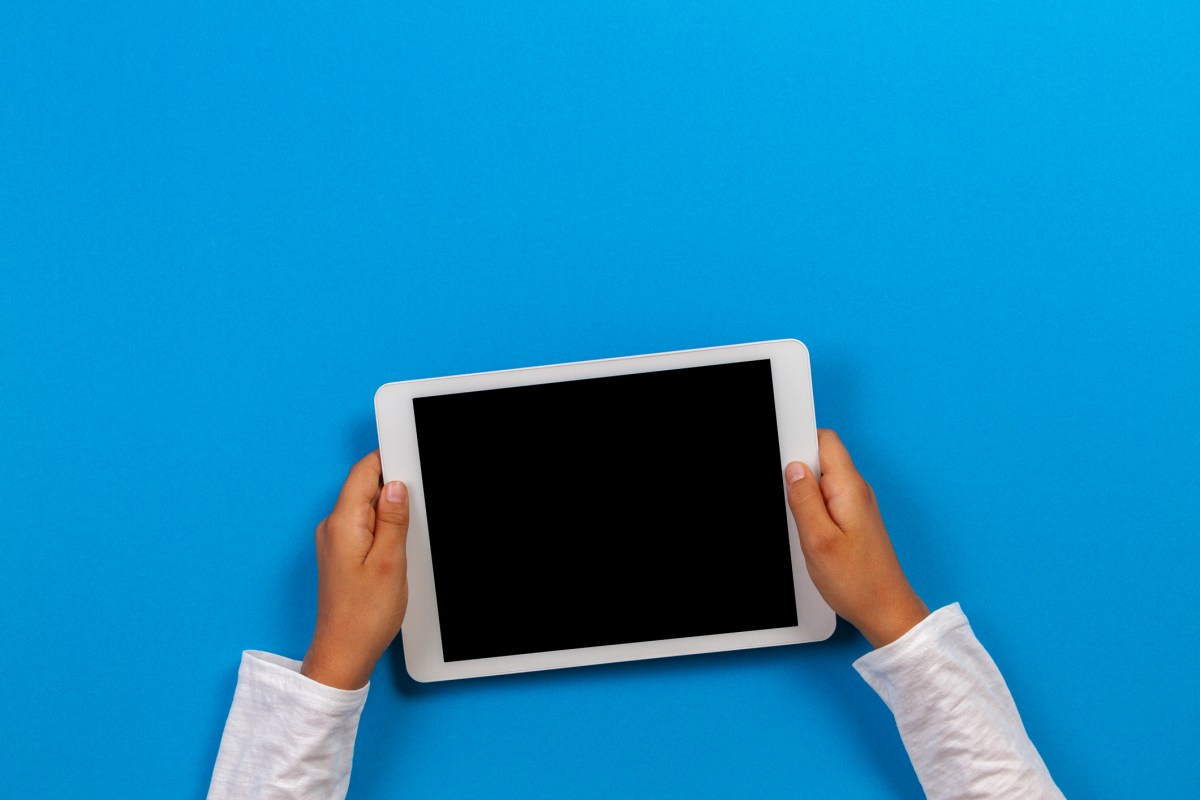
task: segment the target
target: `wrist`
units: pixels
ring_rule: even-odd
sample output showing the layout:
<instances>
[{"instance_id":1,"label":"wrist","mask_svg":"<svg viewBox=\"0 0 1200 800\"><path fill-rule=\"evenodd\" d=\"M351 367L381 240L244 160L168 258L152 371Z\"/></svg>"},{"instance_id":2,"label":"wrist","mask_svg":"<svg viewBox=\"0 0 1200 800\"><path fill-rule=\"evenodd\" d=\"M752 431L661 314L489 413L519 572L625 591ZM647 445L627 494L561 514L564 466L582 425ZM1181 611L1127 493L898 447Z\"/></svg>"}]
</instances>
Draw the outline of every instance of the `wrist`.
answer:
<instances>
[{"instance_id":1,"label":"wrist","mask_svg":"<svg viewBox=\"0 0 1200 800\"><path fill-rule=\"evenodd\" d=\"M869 621L861 625L856 625L874 649L878 649L894 642L926 618L930 613L926 605L910 588L905 595L890 603Z\"/></svg>"},{"instance_id":2,"label":"wrist","mask_svg":"<svg viewBox=\"0 0 1200 800\"><path fill-rule=\"evenodd\" d=\"M366 686L369 681L374 664L367 664L358 660L342 658L329 654L339 652L319 647L316 642L307 651L300 670L301 674L315 681L335 688L347 690L356 690Z\"/></svg>"}]
</instances>

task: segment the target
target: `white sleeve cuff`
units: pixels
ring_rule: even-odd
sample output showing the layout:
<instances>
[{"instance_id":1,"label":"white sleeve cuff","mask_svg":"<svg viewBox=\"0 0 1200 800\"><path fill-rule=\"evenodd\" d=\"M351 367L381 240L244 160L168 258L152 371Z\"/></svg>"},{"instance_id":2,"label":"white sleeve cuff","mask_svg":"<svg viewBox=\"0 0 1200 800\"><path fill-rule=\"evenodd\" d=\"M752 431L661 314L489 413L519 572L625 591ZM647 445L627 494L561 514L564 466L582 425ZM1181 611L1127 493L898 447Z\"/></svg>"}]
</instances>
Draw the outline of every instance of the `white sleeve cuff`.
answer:
<instances>
[{"instance_id":1,"label":"white sleeve cuff","mask_svg":"<svg viewBox=\"0 0 1200 800\"><path fill-rule=\"evenodd\" d=\"M891 678L896 674L929 662L932 651L937 650L947 633L964 626L970 627L968 621L958 602L938 609L893 642L867 653L854 662L853 666L889 707L893 707L894 685Z\"/></svg>"},{"instance_id":2,"label":"white sleeve cuff","mask_svg":"<svg viewBox=\"0 0 1200 800\"><path fill-rule=\"evenodd\" d=\"M357 728L369 686L349 691L321 684L300 673L301 662L260 651L244 651L239 672L238 681L211 780L209 798L258 798L308 798L326 800L344 798L348 787Z\"/></svg>"},{"instance_id":3,"label":"white sleeve cuff","mask_svg":"<svg viewBox=\"0 0 1200 800\"><path fill-rule=\"evenodd\" d=\"M326 685L307 677L299 672L303 662L263 651L247 650L243 652L239 675L239 685L244 678L283 694L294 702L298 702L317 710L333 713L362 710L370 684L356 690L346 690Z\"/></svg>"}]
</instances>

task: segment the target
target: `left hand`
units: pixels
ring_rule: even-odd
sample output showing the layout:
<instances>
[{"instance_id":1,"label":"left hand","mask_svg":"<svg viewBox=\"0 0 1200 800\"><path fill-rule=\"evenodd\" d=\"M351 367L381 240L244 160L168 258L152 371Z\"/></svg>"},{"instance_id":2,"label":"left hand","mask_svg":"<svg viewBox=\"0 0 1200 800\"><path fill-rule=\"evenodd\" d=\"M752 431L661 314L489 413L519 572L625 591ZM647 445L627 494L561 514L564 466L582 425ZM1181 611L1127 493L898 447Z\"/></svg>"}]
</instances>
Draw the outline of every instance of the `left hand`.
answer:
<instances>
[{"instance_id":1,"label":"left hand","mask_svg":"<svg viewBox=\"0 0 1200 800\"><path fill-rule=\"evenodd\" d=\"M406 545L409 516L408 488L401 482L392 482L381 488L381 465L378 450L353 465L331 514L315 529L318 570L318 611L314 634L300 672L326 685L353 690L366 685L377 662L399 631L406 611L408 596Z\"/></svg>"}]
</instances>

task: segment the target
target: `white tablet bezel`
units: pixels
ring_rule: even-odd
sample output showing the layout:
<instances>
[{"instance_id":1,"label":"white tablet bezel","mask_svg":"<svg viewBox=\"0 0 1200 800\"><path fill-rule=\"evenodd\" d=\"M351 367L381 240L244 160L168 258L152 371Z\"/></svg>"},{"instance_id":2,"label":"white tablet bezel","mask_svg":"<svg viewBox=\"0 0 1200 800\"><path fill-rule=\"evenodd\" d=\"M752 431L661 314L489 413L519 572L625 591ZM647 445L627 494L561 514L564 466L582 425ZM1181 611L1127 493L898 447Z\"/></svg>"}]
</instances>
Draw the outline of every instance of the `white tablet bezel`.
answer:
<instances>
[{"instance_id":1,"label":"white tablet bezel","mask_svg":"<svg viewBox=\"0 0 1200 800\"><path fill-rule=\"evenodd\" d=\"M816 641L830 637L835 627L835 615L814 588L805 566L792 514L787 512L798 625L789 627L448 662L443 657L412 399L422 397L764 359L770 359L781 454L779 503L787 504L783 468L790 461L803 461L819 476L817 440L808 349L796 339L780 340L389 383L376 392L375 405L384 481L403 480L410 489L410 521L407 545L409 601L402 632L407 670L415 680L425 682Z\"/></svg>"}]
</instances>

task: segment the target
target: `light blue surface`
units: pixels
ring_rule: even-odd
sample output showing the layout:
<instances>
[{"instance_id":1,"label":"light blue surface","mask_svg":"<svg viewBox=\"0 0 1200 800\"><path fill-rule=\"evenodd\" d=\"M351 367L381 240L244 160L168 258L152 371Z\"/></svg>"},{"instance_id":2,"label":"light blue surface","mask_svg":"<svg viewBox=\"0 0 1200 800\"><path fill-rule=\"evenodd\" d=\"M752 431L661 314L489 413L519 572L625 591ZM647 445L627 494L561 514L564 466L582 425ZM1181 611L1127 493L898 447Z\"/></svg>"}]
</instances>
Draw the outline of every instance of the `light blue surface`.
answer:
<instances>
[{"instance_id":1,"label":"light blue surface","mask_svg":"<svg viewBox=\"0 0 1200 800\"><path fill-rule=\"evenodd\" d=\"M0 8L0 642L0 786L7 797L199 797L205 791L243 647L301 656L316 608L311 530L330 507L349 463L375 446L372 392L392 380L786 337L802 338L812 351L818 422L838 429L876 489L904 565L931 606L959 600L1007 678L1032 736L1068 797L1195 797L1200 697L1196 689L1200 347L1200 13L1195 3L794 3L363 3L35 3ZM868 646L846 628L825 644L428 686L409 682L397 651L380 663L363 720L351 793L360 797L921 797L888 712L849 666ZM620 501L611 476L591 473L583 453L577 466L581 506ZM478 480L518 480L481 455ZM698 503L722 476L696 475Z\"/></svg>"}]
</instances>

